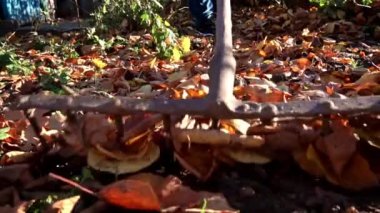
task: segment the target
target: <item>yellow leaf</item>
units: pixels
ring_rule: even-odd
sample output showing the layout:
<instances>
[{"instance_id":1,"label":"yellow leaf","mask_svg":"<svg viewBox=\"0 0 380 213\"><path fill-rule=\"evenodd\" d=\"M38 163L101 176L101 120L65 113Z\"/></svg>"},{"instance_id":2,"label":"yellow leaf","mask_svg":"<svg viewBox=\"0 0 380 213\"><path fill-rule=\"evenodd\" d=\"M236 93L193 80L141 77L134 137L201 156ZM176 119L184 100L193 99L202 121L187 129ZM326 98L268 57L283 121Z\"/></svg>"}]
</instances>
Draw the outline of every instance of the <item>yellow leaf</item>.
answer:
<instances>
[{"instance_id":1,"label":"yellow leaf","mask_svg":"<svg viewBox=\"0 0 380 213\"><path fill-rule=\"evenodd\" d=\"M191 46L191 42L189 37L185 36L184 38L183 36L180 40L181 47L183 51L183 53L187 53L190 52Z\"/></svg>"},{"instance_id":2,"label":"yellow leaf","mask_svg":"<svg viewBox=\"0 0 380 213\"><path fill-rule=\"evenodd\" d=\"M173 55L171 56L171 60L175 62L180 60L181 59L181 55L182 55L180 50L176 47L173 49Z\"/></svg>"},{"instance_id":3,"label":"yellow leaf","mask_svg":"<svg viewBox=\"0 0 380 213\"><path fill-rule=\"evenodd\" d=\"M92 60L93 63L97 68L102 69L106 67L108 65L100 59L95 58L95 59Z\"/></svg>"},{"instance_id":4,"label":"yellow leaf","mask_svg":"<svg viewBox=\"0 0 380 213\"><path fill-rule=\"evenodd\" d=\"M155 56L150 62L149 65L150 63L150 68L153 69L155 67L157 59Z\"/></svg>"}]
</instances>

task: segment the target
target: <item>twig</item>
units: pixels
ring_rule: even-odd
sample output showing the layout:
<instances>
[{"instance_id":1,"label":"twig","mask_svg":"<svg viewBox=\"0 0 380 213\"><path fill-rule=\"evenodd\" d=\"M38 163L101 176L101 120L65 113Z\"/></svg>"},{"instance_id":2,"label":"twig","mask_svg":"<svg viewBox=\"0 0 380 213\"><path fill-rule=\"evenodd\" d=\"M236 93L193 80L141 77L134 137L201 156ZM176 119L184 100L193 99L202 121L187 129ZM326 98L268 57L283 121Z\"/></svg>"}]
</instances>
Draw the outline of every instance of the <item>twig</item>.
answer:
<instances>
[{"instance_id":1,"label":"twig","mask_svg":"<svg viewBox=\"0 0 380 213\"><path fill-rule=\"evenodd\" d=\"M78 189L88 194L96 197L97 196L95 192L75 182L64 177L53 173L49 173L49 176L53 178L61 181Z\"/></svg>"},{"instance_id":2,"label":"twig","mask_svg":"<svg viewBox=\"0 0 380 213\"><path fill-rule=\"evenodd\" d=\"M367 8L372 8L370 6L361 4L359 3L355 0L353 0L353 3L357 6Z\"/></svg>"},{"instance_id":3,"label":"twig","mask_svg":"<svg viewBox=\"0 0 380 213\"><path fill-rule=\"evenodd\" d=\"M239 211L223 210L216 210L208 209L192 208L188 208L190 209L185 209L185 212L192 213L235 213Z\"/></svg>"},{"instance_id":4,"label":"twig","mask_svg":"<svg viewBox=\"0 0 380 213\"><path fill-rule=\"evenodd\" d=\"M63 84L60 84L61 88L67 93L70 95L74 96L78 96L79 94L79 93L67 86Z\"/></svg>"},{"instance_id":5,"label":"twig","mask_svg":"<svg viewBox=\"0 0 380 213\"><path fill-rule=\"evenodd\" d=\"M182 11L183 10L185 10L189 8L186 6L184 7L182 7L176 10L167 17L166 20L168 20L168 21L176 14Z\"/></svg>"}]
</instances>

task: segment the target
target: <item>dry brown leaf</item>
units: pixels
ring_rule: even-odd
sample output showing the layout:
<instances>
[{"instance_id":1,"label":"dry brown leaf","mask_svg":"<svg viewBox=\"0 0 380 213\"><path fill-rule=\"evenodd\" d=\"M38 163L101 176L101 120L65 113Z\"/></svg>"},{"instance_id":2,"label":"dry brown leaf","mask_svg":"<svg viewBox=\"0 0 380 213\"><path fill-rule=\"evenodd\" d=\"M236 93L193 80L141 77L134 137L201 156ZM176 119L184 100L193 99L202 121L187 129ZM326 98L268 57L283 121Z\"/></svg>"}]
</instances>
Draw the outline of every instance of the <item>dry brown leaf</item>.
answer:
<instances>
[{"instance_id":1,"label":"dry brown leaf","mask_svg":"<svg viewBox=\"0 0 380 213\"><path fill-rule=\"evenodd\" d=\"M160 202L162 209L175 208L179 212L186 212L186 209L191 208L201 208L204 201L208 202L207 203L207 210L213 210L228 213L236 211L231 208L226 200L222 195L218 194L201 191L197 192L186 186L182 185L182 181L176 177L172 176L169 176L165 178L156 175L145 173L141 173L143 174L138 174L131 177L128 179L142 181L150 184L155 192Z\"/></svg>"},{"instance_id":2,"label":"dry brown leaf","mask_svg":"<svg viewBox=\"0 0 380 213\"><path fill-rule=\"evenodd\" d=\"M369 164L366 159L359 154L355 152L352 157L344 168L339 176L333 170L329 162L323 159L323 155L322 155L316 150L311 143L305 153L300 151L293 154L294 159L297 161L301 168L309 173L318 177L324 177L330 182L348 189L356 190L360 190L376 186L379 184L379 180L375 173L371 169Z\"/></svg>"},{"instance_id":3,"label":"dry brown leaf","mask_svg":"<svg viewBox=\"0 0 380 213\"><path fill-rule=\"evenodd\" d=\"M32 152L14 151L10 151L1 156L0 163L2 166L11 164L22 163L26 163L32 159L32 158L37 154Z\"/></svg>"},{"instance_id":4,"label":"dry brown leaf","mask_svg":"<svg viewBox=\"0 0 380 213\"><path fill-rule=\"evenodd\" d=\"M227 149L223 149L223 153L226 155L230 158L237 162L244 163L264 164L271 162L271 158L262 154L256 150L251 149L239 148L225 148Z\"/></svg>"},{"instance_id":5,"label":"dry brown leaf","mask_svg":"<svg viewBox=\"0 0 380 213\"><path fill-rule=\"evenodd\" d=\"M205 180L209 179L216 169L217 165L212 149L205 146L197 145L193 144L190 148L183 146L174 145L176 150L174 154L176 160L186 169L195 176L201 180Z\"/></svg>"},{"instance_id":6,"label":"dry brown leaf","mask_svg":"<svg viewBox=\"0 0 380 213\"><path fill-rule=\"evenodd\" d=\"M348 165L344 170L341 175L340 181L340 185L341 185L346 188L355 190L359 190L368 188L376 186L380 183L378 178L371 169L370 166L365 158L359 154L357 152L352 158L349 163Z\"/></svg>"},{"instance_id":7,"label":"dry brown leaf","mask_svg":"<svg viewBox=\"0 0 380 213\"><path fill-rule=\"evenodd\" d=\"M358 85L368 83L380 83L380 72L376 71L374 72L368 72L364 74L361 78L356 81L355 82L354 84Z\"/></svg>"},{"instance_id":8,"label":"dry brown leaf","mask_svg":"<svg viewBox=\"0 0 380 213\"><path fill-rule=\"evenodd\" d=\"M353 129L342 124L343 121L333 120L331 126L333 132L319 139L315 144L318 151L326 155L336 175L340 176L344 168L355 153L356 149L357 138L355 137Z\"/></svg>"},{"instance_id":9,"label":"dry brown leaf","mask_svg":"<svg viewBox=\"0 0 380 213\"><path fill-rule=\"evenodd\" d=\"M14 182L18 181L18 183L25 184L29 182L33 179L30 172L30 166L27 164L14 164L16 165L11 165L0 168L0 186L4 185L9 186L9 184L16 183Z\"/></svg>"}]
</instances>

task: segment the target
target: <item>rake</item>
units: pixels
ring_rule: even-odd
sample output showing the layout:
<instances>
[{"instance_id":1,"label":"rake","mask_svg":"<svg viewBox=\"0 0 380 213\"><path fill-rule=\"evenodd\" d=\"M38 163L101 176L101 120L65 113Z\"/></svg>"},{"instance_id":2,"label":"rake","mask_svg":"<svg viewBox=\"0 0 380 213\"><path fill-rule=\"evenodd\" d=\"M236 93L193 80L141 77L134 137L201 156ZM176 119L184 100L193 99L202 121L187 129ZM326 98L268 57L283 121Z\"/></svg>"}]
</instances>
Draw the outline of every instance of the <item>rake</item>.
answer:
<instances>
[{"instance_id":1,"label":"rake","mask_svg":"<svg viewBox=\"0 0 380 213\"><path fill-rule=\"evenodd\" d=\"M210 68L210 88L209 93L204 99L184 100L150 99L145 100L125 97L113 97L75 96L43 95L34 95L20 96L10 104L10 108L14 110L22 110L36 108L54 110L65 110L96 112L108 114L121 115L129 114L137 112L146 112L159 113L169 115L184 115L186 114L208 116L216 119L233 118L253 118L270 119L276 117L309 117L322 115L337 114L346 115L350 114L371 113L380 113L380 96L355 97L346 99L332 98L307 101L291 101L287 103L257 103L237 100L233 94L235 74L236 62L233 55L231 9L230 0L217 0L216 41L214 49L214 55L211 61Z\"/></svg>"}]
</instances>

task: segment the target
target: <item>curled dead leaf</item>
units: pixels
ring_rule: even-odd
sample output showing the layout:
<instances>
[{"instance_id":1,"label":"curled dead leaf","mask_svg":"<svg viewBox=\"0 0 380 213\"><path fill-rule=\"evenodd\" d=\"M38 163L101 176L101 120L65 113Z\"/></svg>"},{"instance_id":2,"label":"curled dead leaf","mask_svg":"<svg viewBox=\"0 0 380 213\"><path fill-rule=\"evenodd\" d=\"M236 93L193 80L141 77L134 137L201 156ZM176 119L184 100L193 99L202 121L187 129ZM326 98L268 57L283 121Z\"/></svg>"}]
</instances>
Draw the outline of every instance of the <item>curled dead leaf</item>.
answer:
<instances>
[{"instance_id":1,"label":"curled dead leaf","mask_svg":"<svg viewBox=\"0 0 380 213\"><path fill-rule=\"evenodd\" d=\"M133 173L147 167L157 160L160 154L160 151L158 146L152 143L148 143L147 149L146 149L144 154L140 156L135 156L131 157L130 155L119 152L117 153L116 158L111 158L110 155L107 155L95 148L91 148L88 153L87 160L89 166L96 170L102 171L103 172L107 172L115 174L120 174ZM113 153L112 156L116 156Z\"/></svg>"},{"instance_id":2,"label":"curled dead leaf","mask_svg":"<svg viewBox=\"0 0 380 213\"><path fill-rule=\"evenodd\" d=\"M379 184L379 180L378 178L371 169L369 164L365 158L358 153L356 153L352 158L349 163L349 166L343 170L339 183L343 186L343 187L354 190L360 190L380 185Z\"/></svg>"},{"instance_id":3,"label":"curled dead leaf","mask_svg":"<svg viewBox=\"0 0 380 213\"><path fill-rule=\"evenodd\" d=\"M4 166L5 165L21 163L25 163L31 160L31 159L37 154L32 152L14 151L10 151L1 156L0 163L0 164Z\"/></svg>"},{"instance_id":4,"label":"curled dead leaf","mask_svg":"<svg viewBox=\"0 0 380 213\"><path fill-rule=\"evenodd\" d=\"M336 175L340 176L344 168L355 153L356 149L357 138L355 137L353 129L349 127L343 125L340 120L333 120L331 127L333 132L332 133L320 138L315 145L317 150L322 153L326 155Z\"/></svg>"},{"instance_id":5,"label":"curled dead leaf","mask_svg":"<svg viewBox=\"0 0 380 213\"><path fill-rule=\"evenodd\" d=\"M249 149L237 148L239 149L234 148L236 149L223 149L223 153L229 157L230 158L238 162L242 163L246 163L265 164L271 162L271 158L268 157L258 152L257 150Z\"/></svg>"},{"instance_id":6,"label":"curled dead leaf","mask_svg":"<svg viewBox=\"0 0 380 213\"><path fill-rule=\"evenodd\" d=\"M352 157L347 164L342 170L340 175L338 176L331 167L330 163L323 158L324 156L319 152L317 150L311 143L305 152L299 152L293 153L293 157L298 163L302 169L315 176L320 177L324 177L331 183L352 190L360 190L376 186L379 184L379 180L376 174L372 171L370 166L367 160L363 156L358 153L354 153Z\"/></svg>"}]
</instances>

